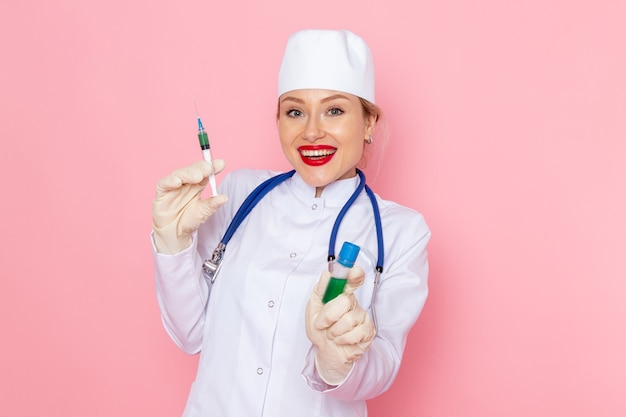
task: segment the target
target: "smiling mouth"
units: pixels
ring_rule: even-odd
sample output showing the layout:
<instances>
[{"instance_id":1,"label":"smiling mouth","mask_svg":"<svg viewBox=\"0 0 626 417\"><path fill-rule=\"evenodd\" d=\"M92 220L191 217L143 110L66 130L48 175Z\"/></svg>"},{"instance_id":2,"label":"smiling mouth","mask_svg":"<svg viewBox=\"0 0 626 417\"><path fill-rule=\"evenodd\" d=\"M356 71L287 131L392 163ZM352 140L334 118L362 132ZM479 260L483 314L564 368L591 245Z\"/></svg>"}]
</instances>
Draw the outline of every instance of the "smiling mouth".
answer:
<instances>
[{"instance_id":1,"label":"smiling mouth","mask_svg":"<svg viewBox=\"0 0 626 417\"><path fill-rule=\"evenodd\" d=\"M315 167L323 165L329 162L333 157L337 151L337 148L331 146L325 145L318 145L316 146L303 146L298 148L302 161L307 165Z\"/></svg>"},{"instance_id":2,"label":"smiling mouth","mask_svg":"<svg viewBox=\"0 0 626 417\"><path fill-rule=\"evenodd\" d=\"M321 158L329 156L335 153L337 149L318 149L316 150L301 150L299 151L302 156L308 158Z\"/></svg>"}]
</instances>

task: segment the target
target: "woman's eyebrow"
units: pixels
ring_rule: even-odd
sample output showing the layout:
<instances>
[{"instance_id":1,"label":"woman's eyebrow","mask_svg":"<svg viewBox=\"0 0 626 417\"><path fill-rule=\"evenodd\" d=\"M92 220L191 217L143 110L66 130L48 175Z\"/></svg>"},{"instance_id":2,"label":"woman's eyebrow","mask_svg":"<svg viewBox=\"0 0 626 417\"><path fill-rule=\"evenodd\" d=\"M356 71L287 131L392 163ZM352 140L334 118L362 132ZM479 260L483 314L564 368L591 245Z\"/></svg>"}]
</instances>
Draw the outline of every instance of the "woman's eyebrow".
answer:
<instances>
[{"instance_id":1,"label":"woman's eyebrow","mask_svg":"<svg viewBox=\"0 0 626 417\"><path fill-rule=\"evenodd\" d=\"M341 94L337 94L330 96L326 97L321 100L322 103L328 102L337 99L343 99L348 100L350 99L346 96ZM293 101L300 104L305 104L305 101L296 97L290 96L286 96L281 100L281 104L282 103L286 101Z\"/></svg>"},{"instance_id":2,"label":"woman's eyebrow","mask_svg":"<svg viewBox=\"0 0 626 417\"><path fill-rule=\"evenodd\" d=\"M320 101L322 102L326 102L331 101L337 99L344 99L349 100L347 96L341 94L337 94L325 98Z\"/></svg>"},{"instance_id":3,"label":"woman's eyebrow","mask_svg":"<svg viewBox=\"0 0 626 417\"><path fill-rule=\"evenodd\" d=\"M286 101L293 101L302 104L304 104L304 100L302 100L298 98L290 96L289 96L282 98L281 103L282 103Z\"/></svg>"}]
</instances>

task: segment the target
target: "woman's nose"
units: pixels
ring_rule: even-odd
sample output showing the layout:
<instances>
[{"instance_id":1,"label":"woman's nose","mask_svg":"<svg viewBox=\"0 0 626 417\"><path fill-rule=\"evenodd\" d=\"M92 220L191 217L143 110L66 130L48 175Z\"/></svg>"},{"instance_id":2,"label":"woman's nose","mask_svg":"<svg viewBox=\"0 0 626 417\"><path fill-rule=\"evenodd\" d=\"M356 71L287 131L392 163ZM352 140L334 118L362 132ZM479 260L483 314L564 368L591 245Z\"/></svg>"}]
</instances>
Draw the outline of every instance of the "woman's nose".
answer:
<instances>
[{"instance_id":1,"label":"woman's nose","mask_svg":"<svg viewBox=\"0 0 626 417\"><path fill-rule=\"evenodd\" d=\"M319 120L314 117L310 117L307 121L305 128L303 132L303 138L308 141L312 142L324 136L323 129Z\"/></svg>"}]
</instances>

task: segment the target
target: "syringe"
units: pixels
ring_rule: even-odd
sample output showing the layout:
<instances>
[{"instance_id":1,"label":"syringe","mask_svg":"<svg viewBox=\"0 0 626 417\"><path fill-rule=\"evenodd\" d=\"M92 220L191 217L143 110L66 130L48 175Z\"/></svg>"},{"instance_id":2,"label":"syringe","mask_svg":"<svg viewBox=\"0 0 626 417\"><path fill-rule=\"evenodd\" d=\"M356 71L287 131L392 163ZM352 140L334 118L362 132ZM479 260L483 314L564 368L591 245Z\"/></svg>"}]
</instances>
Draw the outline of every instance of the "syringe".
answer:
<instances>
[{"instance_id":1,"label":"syringe","mask_svg":"<svg viewBox=\"0 0 626 417\"><path fill-rule=\"evenodd\" d=\"M201 120L199 116L197 117L198 127L198 138L203 155L205 161L212 163L212 159L208 137L207 133L205 131ZM213 196L217 195L217 190L215 176L212 171L209 177L209 181Z\"/></svg>"}]
</instances>

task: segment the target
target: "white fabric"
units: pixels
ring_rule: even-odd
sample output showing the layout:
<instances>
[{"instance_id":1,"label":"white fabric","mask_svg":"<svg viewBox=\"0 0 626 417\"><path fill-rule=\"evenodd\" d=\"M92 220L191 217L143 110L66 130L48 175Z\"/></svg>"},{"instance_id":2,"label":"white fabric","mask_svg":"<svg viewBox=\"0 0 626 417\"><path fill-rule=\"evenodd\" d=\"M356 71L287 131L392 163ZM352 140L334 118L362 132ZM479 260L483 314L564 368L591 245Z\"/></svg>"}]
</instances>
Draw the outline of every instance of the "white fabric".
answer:
<instances>
[{"instance_id":1,"label":"white fabric","mask_svg":"<svg viewBox=\"0 0 626 417\"><path fill-rule=\"evenodd\" d=\"M357 177L335 182L327 186L320 198L314 198L315 190L296 175L273 190L255 207L228 244L221 271L211 288L200 271L203 260L209 257L241 203L256 186L275 172L243 170L225 176L219 190L230 200L198 230L191 247L176 255L154 254L157 296L166 330L177 345L187 353L201 352L197 376L190 393L184 417L226 416L235 417L334 416L367 416L365 400L379 395L389 387L397 373L408 332L420 313L426 298L428 266L426 248L430 233L421 215L413 210L379 199L385 238L385 268L377 297L378 333L370 348L356 363L344 382L336 388L326 385L315 372L314 359L315 353L305 334L304 312L307 301L321 271L326 269L329 236L337 214L358 183ZM339 230L336 252L346 239L362 247L357 263L366 273L366 281L356 292L360 304L367 310L370 305L377 250L375 228L369 199L362 193L344 219Z\"/></svg>"},{"instance_id":2,"label":"white fabric","mask_svg":"<svg viewBox=\"0 0 626 417\"><path fill-rule=\"evenodd\" d=\"M347 30L304 30L295 33L289 39L284 54L279 74L278 87L278 96L289 91L301 89L321 89L334 90L349 93L375 103L374 65L370 50L366 43L357 35Z\"/></svg>"}]
</instances>

